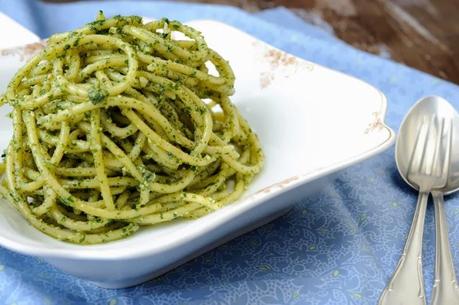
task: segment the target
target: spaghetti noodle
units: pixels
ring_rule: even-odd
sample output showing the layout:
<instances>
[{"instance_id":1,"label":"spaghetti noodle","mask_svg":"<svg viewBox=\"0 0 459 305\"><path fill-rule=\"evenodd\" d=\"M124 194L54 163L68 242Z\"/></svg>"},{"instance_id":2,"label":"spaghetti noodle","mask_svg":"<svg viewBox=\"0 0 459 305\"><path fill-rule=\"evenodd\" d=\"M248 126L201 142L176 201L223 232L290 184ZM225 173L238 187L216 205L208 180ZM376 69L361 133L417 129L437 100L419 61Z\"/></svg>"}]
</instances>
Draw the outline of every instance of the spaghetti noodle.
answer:
<instances>
[{"instance_id":1,"label":"spaghetti noodle","mask_svg":"<svg viewBox=\"0 0 459 305\"><path fill-rule=\"evenodd\" d=\"M140 226L157 224L180 218L200 217L240 197L246 187L262 168L263 154L257 137L229 99L233 92L234 77L231 67L219 54L209 48L199 32L178 22L165 19L144 24L137 16L105 18L101 12L95 21L75 31L52 36L48 41L46 48L20 69L10 83L0 101L12 105L13 137L7 149L5 166L0 167L6 173L0 191L34 227L55 238L73 243L94 244L123 238L137 231Z\"/></svg>"}]
</instances>

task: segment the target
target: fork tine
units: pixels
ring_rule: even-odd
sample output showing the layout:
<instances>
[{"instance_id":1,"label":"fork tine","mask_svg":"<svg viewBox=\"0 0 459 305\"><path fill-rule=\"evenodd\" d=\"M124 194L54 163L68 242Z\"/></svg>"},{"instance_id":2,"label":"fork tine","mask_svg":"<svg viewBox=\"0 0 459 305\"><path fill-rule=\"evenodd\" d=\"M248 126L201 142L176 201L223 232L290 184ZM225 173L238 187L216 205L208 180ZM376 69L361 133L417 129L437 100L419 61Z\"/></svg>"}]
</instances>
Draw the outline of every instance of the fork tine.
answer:
<instances>
[{"instance_id":1,"label":"fork tine","mask_svg":"<svg viewBox=\"0 0 459 305\"><path fill-rule=\"evenodd\" d=\"M429 150L429 143L431 142L428 140L432 138L432 134L435 132L434 129L436 118L437 117L433 116L428 123L427 131L425 136L424 139L425 140L423 144L422 152L419 163L417 169L418 172L421 172L426 174L430 174L429 171L429 163L426 162L428 157L429 157L427 153ZM434 153L434 154L430 154L430 165L432 165L435 152Z\"/></svg>"},{"instance_id":2,"label":"fork tine","mask_svg":"<svg viewBox=\"0 0 459 305\"><path fill-rule=\"evenodd\" d=\"M453 141L453 120L449 119L449 125L445 121L445 125L448 125L446 131L446 139L445 143L446 143L444 158L442 166L440 167L441 172L440 174L443 186L444 185L446 185L449 173L449 165L450 167L451 156L452 152L451 152Z\"/></svg>"},{"instance_id":3,"label":"fork tine","mask_svg":"<svg viewBox=\"0 0 459 305\"><path fill-rule=\"evenodd\" d=\"M440 153L442 149L443 136L446 122L446 118L442 118L439 132L437 129L437 133L435 137L435 142L434 151L432 155L432 159L430 165L430 171L426 173L433 174L435 170L436 175L441 175L441 172L443 168L443 166L441 165L444 160L440 160L439 156L443 155ZM437 117L435 117L435 121L439 121Z\"/></svg>"},{"instance_id":4,"label":"fork tine","mask_svg":"<svg viewBox=\"0 0 459 305\"><path fill-rule=\"evenodd\" d=\"M423 117L421 126L420 127L417 133L415 143L412 149L407 170L408 175L411 171L412 172L415 162L418 161L416 157L422 154L422 151L420 152L417 151L420 149L420 142L423 137L421 135L426 127L426 121L427 121L426 117ZM426 144L424 143L423 147ZM420 164L420 163L421 162L417 163Z\"/></svg>"}]
</instances>

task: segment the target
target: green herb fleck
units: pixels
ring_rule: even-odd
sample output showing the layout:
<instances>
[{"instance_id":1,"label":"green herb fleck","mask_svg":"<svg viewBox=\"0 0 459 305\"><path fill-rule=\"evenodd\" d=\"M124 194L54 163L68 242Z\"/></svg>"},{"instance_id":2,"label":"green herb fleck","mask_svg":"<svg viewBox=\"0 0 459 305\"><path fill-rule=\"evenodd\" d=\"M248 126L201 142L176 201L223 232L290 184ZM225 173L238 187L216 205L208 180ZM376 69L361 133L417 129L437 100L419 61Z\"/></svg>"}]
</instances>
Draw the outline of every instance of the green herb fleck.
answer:
<instances>
[{"instance_id":1,"label":"green herb fleck","mask_svg":"<svg viewBox=\"0 0 459 305\"><path fill-rule=\"evenodd\" d=\"M73 197L70 196L66 198L61 198L62 203L66 205L71 206L73 205L74 201Z\"/></svg>"},{"instance_id":2,"label":"green herb fleck","mask_svg":"<svg viewBox=\"0 0 459 305\"><path fill-rule=\"evenodd\" d=\"M107 96L108 95L106 91L102 89L94 87L92 87L88 92L88 96L91 102L96 105L103 101L104 101Z\"/></svg>"}]
</instances>

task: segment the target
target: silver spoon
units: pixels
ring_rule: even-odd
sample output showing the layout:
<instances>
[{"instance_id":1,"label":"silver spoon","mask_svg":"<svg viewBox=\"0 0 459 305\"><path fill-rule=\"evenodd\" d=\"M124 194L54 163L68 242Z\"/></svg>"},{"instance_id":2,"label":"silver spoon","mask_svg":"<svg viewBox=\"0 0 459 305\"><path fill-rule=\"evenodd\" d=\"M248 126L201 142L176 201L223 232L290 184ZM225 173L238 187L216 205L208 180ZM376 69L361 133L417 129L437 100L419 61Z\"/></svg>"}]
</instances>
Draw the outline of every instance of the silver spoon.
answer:
<instances>
[{"instance_id":1,"label":"silver spoon","mask_svg":"<svg viewBox=\"0 0 459 305\"><path fill-rule=\"evenodd\" d=\"M403 252L396 269L388 285L380 297L379 305L426 305L422 267L422 242L425 214L429 193L433 190L442 189L447 186L452 128L455 111L449 104L432 97L428 97L421 100L412 107L402 122L396 144L396 161L398 170L405 181L411 186L419 191L418 201L412 225Z\"/></svg>"}]
</instances>

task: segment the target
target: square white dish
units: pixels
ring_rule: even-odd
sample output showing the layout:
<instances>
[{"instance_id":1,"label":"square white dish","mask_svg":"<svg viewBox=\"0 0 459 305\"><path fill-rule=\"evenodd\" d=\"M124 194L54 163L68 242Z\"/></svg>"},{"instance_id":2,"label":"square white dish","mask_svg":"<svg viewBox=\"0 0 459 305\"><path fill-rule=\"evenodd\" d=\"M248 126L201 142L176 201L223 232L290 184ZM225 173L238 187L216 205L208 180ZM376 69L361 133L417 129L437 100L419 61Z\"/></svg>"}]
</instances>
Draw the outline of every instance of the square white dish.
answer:
<instances>
[{"instance_id":1,"label":"square white dish","mask_svg":"<svg viewBox=\"0 0 459 305\"><path fill-rule=\"evenodd\" d=\"M3 200L0 204L0 245L17 252L40 257L64 271L79 277L93 281L104 287L115 288L131 286L152 278L236 236L272 219L290 207L298 199L313 191L332 173L370 157L388 148L394 141L394 132L384 124L386 99L380 91L360 80L298 58L276 49L237 29L216 21L195 21L188 24L202 31L208 44L229 61L236 75L236 93L232 99L258 135L266 156L265 167L240 200L200 219L179 222L147 228L126 239L105 244L89 246L75 245L55 240L34 229L11 207ZM31 53L42 47L39 43L23 48L0 52L0 90L4 89L8 81ZM3 106L0 110L0 149L6 148L12 133L11 123L6 117L9 108Z\"/></svg>"}]
</instances>

